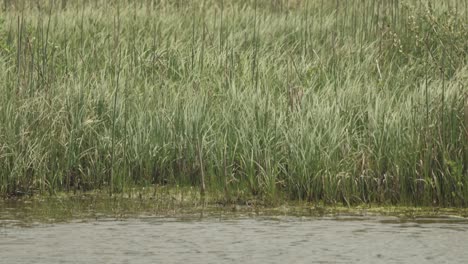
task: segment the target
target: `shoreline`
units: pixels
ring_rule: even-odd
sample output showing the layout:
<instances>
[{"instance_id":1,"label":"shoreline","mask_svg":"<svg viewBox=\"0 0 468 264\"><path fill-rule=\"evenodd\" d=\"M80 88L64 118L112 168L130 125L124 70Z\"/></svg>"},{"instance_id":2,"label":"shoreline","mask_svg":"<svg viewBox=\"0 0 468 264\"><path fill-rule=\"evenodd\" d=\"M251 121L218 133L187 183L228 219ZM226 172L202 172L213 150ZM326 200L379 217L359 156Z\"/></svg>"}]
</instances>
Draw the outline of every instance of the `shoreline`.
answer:
<instances>
[{"instance_id":1,"label":"shoreline","mask_svg":"<svg viewBox=\"0 0 468 264\"><path fill-rule=\"evenodd\" d=\"M362 204L348 207L337 203L326 205L320 202L316 203L301 201L284 200L268 204L261 200L247 199L243 202L228 202L220 200L220 196L208 194L203 198L191 189L158 187L160 188L136 188L126 193L121 193L110 196L106 192L99 191L78 193L58 193L54 195L38 195L31 197L0 199L0 220L16 220L24 224L65 222L77 220L114 218L119 220L131 218L148 217L184 218L225 217L287 216L296 217L352 217L393 217L405 221L413 219L424 219L430 221L447 219L451 221L457 219L464 220L468 219L468 208L458 207L438 207L394 205Z\"/></svg>"}]
</instances>

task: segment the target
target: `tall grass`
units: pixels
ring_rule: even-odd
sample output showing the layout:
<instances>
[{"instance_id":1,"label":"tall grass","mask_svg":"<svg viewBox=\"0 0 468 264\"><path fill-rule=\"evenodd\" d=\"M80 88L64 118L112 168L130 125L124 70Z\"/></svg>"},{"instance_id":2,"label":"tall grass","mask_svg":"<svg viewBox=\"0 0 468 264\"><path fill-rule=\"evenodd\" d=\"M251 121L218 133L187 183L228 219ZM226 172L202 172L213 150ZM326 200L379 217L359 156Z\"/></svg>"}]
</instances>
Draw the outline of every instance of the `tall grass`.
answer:
<instances>
[{"instance_id":1,"label":"tall grass","mask_svg":"<svg viewBox=\"0 0 468 264\"><path fill-rule=\"evenodd\" d=\"M12 1L4 1L0 19L0 193L4 196L72 190L108 189L112 192L123 192L127 187L157 185L192 185L208 192L222 191L230 201L251 196L272 200L286 198L349 204L376 202L380 203L453 206L466 206L468 201L468 182L465 90L467 81L468 26L466 1L392 1L376 0L352 1L274 0L194 0L186 4L176 1Z\"/></svg>"}]
</instances>

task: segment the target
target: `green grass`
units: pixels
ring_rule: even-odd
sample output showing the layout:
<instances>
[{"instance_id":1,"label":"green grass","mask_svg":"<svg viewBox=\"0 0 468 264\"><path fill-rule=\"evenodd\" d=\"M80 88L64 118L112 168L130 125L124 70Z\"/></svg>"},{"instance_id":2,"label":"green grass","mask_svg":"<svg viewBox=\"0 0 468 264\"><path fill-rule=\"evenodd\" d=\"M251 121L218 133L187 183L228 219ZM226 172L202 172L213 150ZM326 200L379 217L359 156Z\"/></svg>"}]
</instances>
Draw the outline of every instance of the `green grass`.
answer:
<instances>
[{"instance_id":1,"label":"green grass","mask_svg":"<svg viewBox=\"0 0 468 264\"><path fill-rule=\"evenodd\" d=\"M371 1L271 0L113 1L39 1L37 5L29 1L9 0L3 2L0 23L0 192L4 197L24 193L54 193L62 191L103 189L121 193L135 186L166 185L195 186L209 192L222 192L228 201L247 195L267 200L292 199L346 204L375 203L410 205L466 206L468 202L468 137L466 132L465 97L468 80L468 10L467 1Z\"/></svg>"}]
</instances>

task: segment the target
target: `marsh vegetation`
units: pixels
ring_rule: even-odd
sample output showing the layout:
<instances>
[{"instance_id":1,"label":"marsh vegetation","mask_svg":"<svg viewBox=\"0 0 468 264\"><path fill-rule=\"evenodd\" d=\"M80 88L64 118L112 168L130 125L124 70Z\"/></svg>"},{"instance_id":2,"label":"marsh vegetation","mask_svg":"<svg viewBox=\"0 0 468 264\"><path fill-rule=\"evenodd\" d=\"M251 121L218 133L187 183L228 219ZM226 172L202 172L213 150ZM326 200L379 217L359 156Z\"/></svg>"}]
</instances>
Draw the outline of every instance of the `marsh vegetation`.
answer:
<instances>
[{"instance_id":1,"label":"marsh vegetation","mask_svg":"<svg viewBox=\"0 0 468 264\"><path fill-rule=\"evenodd\" d=\"M131 188L157 185L194 186L204 192L221 192L226 201L236 201L239 197L252 196L267 200L288 199L346 204L375 203L416 205L466 206L468 202L468 105L465 101L468 78L468 0L437 1L363 0L342 1L306 0L229 0L41 1L4 0L0 17L0 194L6 197L24 194L53 194L60 191L84 191L96 189L122 193Z\"/></svg>"}]
</instances>

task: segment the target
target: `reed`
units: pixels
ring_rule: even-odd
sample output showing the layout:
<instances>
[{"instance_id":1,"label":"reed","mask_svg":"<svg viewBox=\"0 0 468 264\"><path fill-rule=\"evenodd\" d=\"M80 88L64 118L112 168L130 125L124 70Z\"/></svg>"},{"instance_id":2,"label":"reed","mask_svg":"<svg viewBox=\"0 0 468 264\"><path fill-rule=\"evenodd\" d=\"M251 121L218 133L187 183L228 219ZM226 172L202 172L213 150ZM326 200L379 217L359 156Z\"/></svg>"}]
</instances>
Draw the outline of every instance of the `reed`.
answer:
<instances>
[{"instance_id":1,"label":"reed","mask_svg":"<svg viewBox=\"0 0 468 264\"><path fill-rule=\"evenodd\" d=\"M459 0L447 5L439 1L394 1L362 0L342 1L192 0L188 6L175 1L3 1L0 18L0 194L6 197L24 194L103 189L111 193L122 192L136 186L168 185L173 186L196 186L203 193L224 193L226 201L237 202L255 197L271 201L278 199L294 199L350 205L362 203L380 203L449 206L466 206L468 200L467 147L465 87L468 77L467 55L468 51L467 0Z\"/></svg>"}]
</instances>

